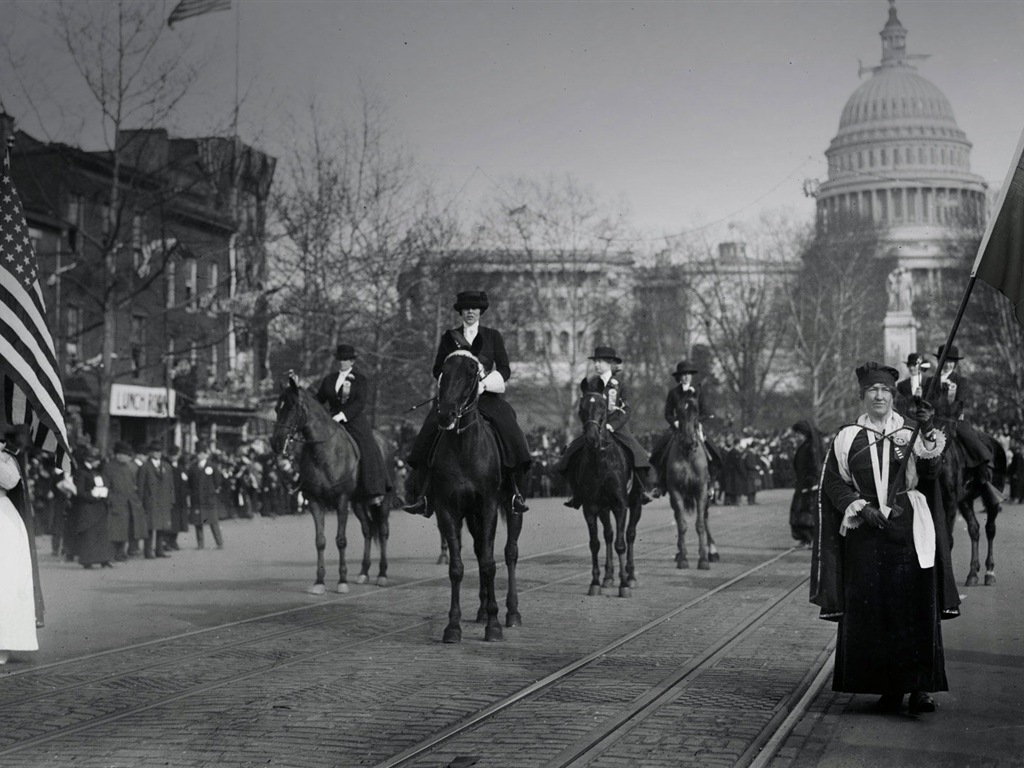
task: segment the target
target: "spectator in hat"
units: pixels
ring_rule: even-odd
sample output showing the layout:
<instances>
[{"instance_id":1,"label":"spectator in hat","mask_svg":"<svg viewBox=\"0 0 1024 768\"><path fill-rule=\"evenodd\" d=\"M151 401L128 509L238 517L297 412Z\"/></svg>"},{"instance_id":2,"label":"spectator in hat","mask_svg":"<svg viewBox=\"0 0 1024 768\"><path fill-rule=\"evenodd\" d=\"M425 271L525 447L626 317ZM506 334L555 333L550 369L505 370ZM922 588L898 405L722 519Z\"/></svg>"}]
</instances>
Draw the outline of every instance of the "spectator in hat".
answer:
<instances>
[{"instance_id":1,"label":"spectator in hat","mask_svg":"<svg viewBox=\"0 0 1024 768\"><path fill-rule=\"evenodd\" d=\"M589 359L593 362L594 374L583 379L580 384L581 395L591 392L602 393L605 397L607 408L606 424L614 439L627 450L632 459L635 479L639 486L643 503L647 503L655 497L650 491L657 486L655 474L646 451L633 435L628 424L631 413L631 406L625 381L620 367L623 361L611 346L597 346ZM580 433L566 448L556 469L564 475L568 475L575 455L585 446L585 437ZM573 495L564 505L579 509L581 502Z\"/></svg>"},{"instance_id":2,"label":"spectator in hat","mask_svg":"<svg viewBox=\"0 0 1024 768\"><path fill-rule=\"evenodd\" d=\"M76 536L76 553L80 564L86 569L90 569L96 564L111 569L114 553L109 534L109 481L102 469L100 452L95 446L89 445L81 449L77 470L74 475L74 493L71 506Z\"/></svg>"},{"instance_id":3,"label":"spectator in hat","mask_svg":"<svg viewBox=\"0 0 1024 768\"><path fill-rule=\"evenodd\" d=\"M924 396L924 372L931 368L931 364L920 353L909 353L905 364L908 370L908 377L897 382L897 394L895 408L900 414L906 417L910 417L914 408L913 398Z\"/></svg>"},{"instance_id":4,"label":"spectator in hat","mask_svg":"<svg viewBox=\"0 0 1024 768\"><path fill-rule=\"evenodd\" d=\"M152 441L147 448L148 457L139 469L138 484L139 492L146 518L147 530L144 546L144 557L148 559L169 557L167 550L166 540L173 528L172 513L175 503L176 489L173 469L163 456L163 445L158 441Z\"/></svg>"},{"instance_id":5,"label":"spectator in hat","mask_svg":"<svg viewBox=\"0 0 1024 768\"><path fill-rule=\"evenodd\" d=\"M5 445L0 442L0 664L7 664L11 652L34 651L38 650L36 623L34 588L29 537L21 515L9 495L21 482L21 473L17 458L5 450Z\"/></svg>"},{"instance_id":6,"label":"spectator in hat","mask_svg":"<svg viewBox=\"0 0 1024 768\"><path fill-rule=\"evenodd\" d=\"M795 488L790 507L789 520L792 538L805 548L809 548L812 544L816 514L817 499L821 469L824 459L824 445L821 435L810 420L801 420L793 425L792 430L803 439L793 455L793 466L795 478Z\"/></svg>"},{"instance_id":7,"label":"spectator in hat","mask_svg":"<svg viewBox=\"0 0 1024 768\"><path fill-rule=\"evenodd\" d=\"M883 711L898 712L908 692L911 714L932 712L937 707L931 693L948 690L940 620L959 615L959 598L950 563L950 552L938 478L945 437L934 425L934 409L925 399L916 400L915 415L920 431L911 445L914 424L893 409L898 371L871 361L855 370L864 411L854 423L840 429L826 455L819 494L818 515L812 560L811 602L819 606L821 619L839 622L832 686L834 691L881 695L876 705ZM908 462L905 475L897 470L904 460Z\"/></svg>"},{"instance_id":8,"label":"spectator in hat","mask_svg":"<svg viewBox=\"0 0 1024 768\"><path fill-rule=\"evenodd\" d=\"M133 449L127 442L119 441L114 446L112 459L107 462L104 468L110 486L109 501L110 514L108 530L114 553L114 559L118 561L127 561L126 547L133 518L144 519L144 513L138 491L138 468L133 459Z\"/></svg>"},{"instance_id":9,"label":"spectator in hat","mask_svg":"<svg viewBox=\"0 0 1024 768\"><path fill-rule=\"evenodd\" d=\"M511 375L511 368L502 335L498 330L480 325L481 316L490 305L485 291L464 291L457 294L453 308L461 316L461 326L445 331L439 343L432 372L435 379L440 376L442 365L448 356L459 349L471 352L481 363L484 373L481 383L483 389L478 401L478 410L494 427L500 445L512 502L512 513L520 514L528 509L520 489L525 488L532 457L526 438L519 426L515 411L501 396ZM427 460L431 445L439 429L436 408L432 408L417 436L407 462L412 468L407 480L407 496L413 501L403 508L409 512L430 517L433 511L427 507L426 488L428 481Z\"/></svg>"},{"instance_id":10,"label":"spectator in hat","mask_svg":"<svg viewBox=\"0 0 1024 768\"><path fill-rule=\"evenodd\" d=\"M356 490L356 498L362 498L370 507L379 505L390 488L389 478L380 448L376 440L366 410L370 395L367 378L353 367L357 356L355 347L347 344L338 344L335 354L339 371L323 377L315 398L323 405L334 420L346 429L358 446L360 454L358 483Z\"/></svg>"},{"instance_id":11,"label":"spectator in hat","mask_svg":"<svg viewBox=\"0 0 1024 768\"><path fill-rule=\"evenodd\" d=\"M189 461L178 445L173 445L167 452L167 463L171 466L175 487L175 498L171 516L171 528L165 537L165 549L175 551L179 550L178 535L189 531L188 482L187 470Z\"/></svg>"},{"instance_id":12,"label":"spectator in hat","mask_svg":"<svg viewBox=\"0 0 1024 768\"><path fill-rule=\"evenodd\" d=\"M190 517L195 528L197 540L197 549L205 549L204 526L209 525L218 549L223 549L223 540L219 524L220 506L218 495L219 491L220 474L216 469L212 460L209 445L204 442L197 443L195 460L190 466L188 472L188 480L190 511Z\"/></svg>"}]
</instances>

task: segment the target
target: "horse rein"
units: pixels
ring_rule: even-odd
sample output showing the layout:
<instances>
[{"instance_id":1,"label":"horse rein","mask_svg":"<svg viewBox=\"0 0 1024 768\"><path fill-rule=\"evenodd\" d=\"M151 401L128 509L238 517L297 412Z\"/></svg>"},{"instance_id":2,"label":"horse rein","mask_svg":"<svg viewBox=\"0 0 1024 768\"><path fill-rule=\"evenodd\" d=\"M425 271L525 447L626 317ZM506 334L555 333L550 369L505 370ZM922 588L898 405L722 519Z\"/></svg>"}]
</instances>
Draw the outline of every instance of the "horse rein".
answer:
<instances>
[{"instance_id":1,"label":"horse rein","mask_svg":"<svg viewBox=\"0 0 1024 768\"><path fill-rule=\"evenodd\" d=\"M480 393L479 387L475 387L470 398L455 408L455 419L451 427L440 427L447 432L454 429L457 436L462 434L477 422L479 413L478 409ZM468 350L459 349L452 352L445 358L445 362L454 356L467 357L476 362L478 367L477 380L482 381L484 377L483 367L478 358ZM474 419L464 425L460 426L463 417L470 413L474 413ZM438 380L440 389L440 381L443 376L443 371Z\"/></svg>"},{"instance_id":2,"label":"horse rein","mask_svg":"<svg viewBox=\"0 0 1024 768\"><path fill-rule=\"evenodd\" d=\"M592 419L584 420L582 426L585 434L587 425L594 424L598 429L598 450L605 450L607 446L607 442L605 438L607 419L607 410L604 418L600 420ZM588 400L604 399L604 394L597 392L587 392L582 395L581 401Z\"/></svg>"}]
</instances>

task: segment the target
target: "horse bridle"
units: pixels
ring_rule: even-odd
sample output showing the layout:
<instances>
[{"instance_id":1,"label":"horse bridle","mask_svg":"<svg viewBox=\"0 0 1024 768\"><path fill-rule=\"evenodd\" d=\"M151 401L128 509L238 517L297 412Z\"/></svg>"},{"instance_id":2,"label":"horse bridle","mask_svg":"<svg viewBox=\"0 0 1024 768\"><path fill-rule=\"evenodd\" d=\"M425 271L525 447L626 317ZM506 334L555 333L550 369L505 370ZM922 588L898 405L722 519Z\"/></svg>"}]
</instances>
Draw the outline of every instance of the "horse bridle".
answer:
<instances>
[{"instance_id":1,"label":"horse bridle","mask_svg":"<svg viewBox=\"0 0 1024 768\"><path fill-rule=\"evenodd\" d=\"M309 415L305 405L302 401L300 396L296 395L296 408L301 414L301 421L297 419L295 424L289 426L289 430L286 435L285 442L281 450L282 453L287 450L290 443L294 440L301 443L308 444L314 444L324 442L326 440L312 440L308 438L297 438L296 435L308 425L309 419Z\"/></svg>"},{"instance_id":2,"label":"horse bridle","mask_svg":"<svg viewBox=\"0 0 1024 768\"><path fill-rule=\"evenodd\" d=\"M455 430L455 434L459 435L463 433L476 422L479 414L478 407L480 394L479 387L474 387L469 398L463 403L457 406L455 410L455 419L451 427L440 427L446 431ZM474 360L478 366L478 382L483 380L483 369L478 358L467 350L461 350L452 351L445 359L445 363L452 356L463 356ZM463 417L470 413L474 413L474 419L464 425L460 426Z\"/></svg>"},{"instance_id":3,"label":"horse bridle","mask_svg":"<svg viewBox=\"0 0 1024 768\"><path fill-rule=\"evenodd\" d=\"M588 424L594 424L598 429L598 449L603 450L606 444L605 437L605 426L607 422L607 409L604 418L600 420L592 419L585 419L582 424L584 433ZM587 392L582 395L581 400L581 405L586 400L604 399L604 395L599 392Z\"/></svg>"}]
</instances>

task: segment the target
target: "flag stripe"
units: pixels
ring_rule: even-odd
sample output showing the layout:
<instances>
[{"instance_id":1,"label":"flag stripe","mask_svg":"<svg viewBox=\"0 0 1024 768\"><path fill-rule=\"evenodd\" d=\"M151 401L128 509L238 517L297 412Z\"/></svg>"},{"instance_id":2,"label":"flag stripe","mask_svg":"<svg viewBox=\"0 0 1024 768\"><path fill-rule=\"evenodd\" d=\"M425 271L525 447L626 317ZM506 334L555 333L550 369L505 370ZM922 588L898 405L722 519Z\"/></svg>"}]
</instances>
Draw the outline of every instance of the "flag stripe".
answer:
<instances>
[{"instance_id":1,"label":"flag stripe","mask_svg":"<svg viewBox=\"0 0 1024 768\"><path fill-rule=\"evenodd\" d=\"M0 372L3 376L4 418L9 425L28 425L33 445L55 452L60 467L70 471L69 451L62 384L58 373L53 341L46 322L45 305L38 279L38 266L21 203L11 177L10 154L5 148L2 178L0 182Z\"/></svg>"}]
</instances>

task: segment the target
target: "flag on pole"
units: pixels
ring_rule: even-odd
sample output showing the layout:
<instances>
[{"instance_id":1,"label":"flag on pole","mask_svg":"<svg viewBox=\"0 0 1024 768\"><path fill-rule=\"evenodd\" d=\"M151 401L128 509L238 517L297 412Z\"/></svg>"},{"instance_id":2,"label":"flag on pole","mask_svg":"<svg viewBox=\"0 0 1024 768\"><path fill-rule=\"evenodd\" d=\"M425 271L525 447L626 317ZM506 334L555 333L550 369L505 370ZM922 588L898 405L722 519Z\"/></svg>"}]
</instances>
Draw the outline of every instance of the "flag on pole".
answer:
<instances>
[{"instance_id":1,"label":"flag on pole","mask_svg":"<svg viewBox=\"0 0 1024 768\"><path fill-rule=\"evenodd\" d=\"M1024 133L1022 133L1014 158L1001 190L995 213L990 221L980 246L971 276L980 278L1009 298L1013 303L1017 320L1024 326L1024 156Z\"/></svg>"},{"instance_id":2,"label":"flag on pole","mask_svg":"<svg viewBox=\"0 0 1024 768\"><path fill-rule=\"evenodd\" d=\"M2 177L0 181L0 377L3 406L0 418L10 425L29 425L32 442L38 448L54 453L58 463L66 472L70 472L70 455L65 418L65 401L51 334L46 322L45 306L39 282L38 262L32 246L21 202L12 180L9 149L5 147Z\"/></svg>"},{"instance_id":3,"label":"flag on pole","mask_svg":"<svg viewBox=\"0 0 1024 768\"><path fill-rule=\"evenodd\" d=\"M181 0L168 17L168 26L172 26L176 22L196 16L219 11L230 10L231 6L231 0Z\"/></svg>"}]
</instances>

